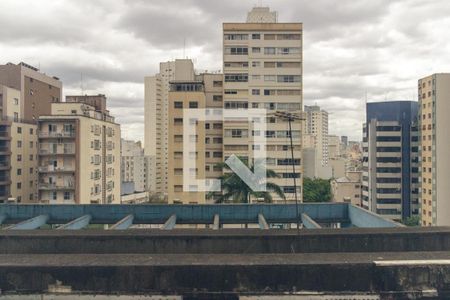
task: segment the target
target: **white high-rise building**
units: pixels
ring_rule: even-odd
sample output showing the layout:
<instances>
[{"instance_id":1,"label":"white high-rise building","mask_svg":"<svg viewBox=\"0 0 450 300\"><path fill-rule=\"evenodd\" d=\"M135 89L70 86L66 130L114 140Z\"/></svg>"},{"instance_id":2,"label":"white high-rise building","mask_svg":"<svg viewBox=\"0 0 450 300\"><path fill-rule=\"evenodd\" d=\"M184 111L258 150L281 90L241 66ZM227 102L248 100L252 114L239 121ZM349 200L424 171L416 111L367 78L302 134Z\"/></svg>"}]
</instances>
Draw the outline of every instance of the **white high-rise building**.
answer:
<instances>
[{"instance_id":1,"label":"white high-rise building","mask_svg":"<svg viewBox=\"0 0 450 300\"><path fill-rule=\"evenodd\" d=\"M307 119L305 129L305 133L311 135L315 137L315 147L317 150L318 157L317 158L320 163L324 167L328 166L328 160L329 156L328 151L328 112L321 110L319 106L316 105L312 106L305 106L306 117Z\"/></svg>"}]
</instances>

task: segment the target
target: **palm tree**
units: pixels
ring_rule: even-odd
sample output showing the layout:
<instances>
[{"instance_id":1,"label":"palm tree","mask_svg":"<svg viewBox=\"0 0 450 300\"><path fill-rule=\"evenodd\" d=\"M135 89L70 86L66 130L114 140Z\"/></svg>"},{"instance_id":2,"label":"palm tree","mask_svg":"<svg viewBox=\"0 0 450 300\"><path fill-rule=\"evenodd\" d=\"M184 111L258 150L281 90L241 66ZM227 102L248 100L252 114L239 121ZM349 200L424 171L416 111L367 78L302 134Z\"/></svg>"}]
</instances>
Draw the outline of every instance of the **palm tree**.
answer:
<instances>
[{"instance_id":1,"label":"palm tree","mask_svg":"<svg viewBox=\"0 0 450 300\"><path fill-rule=\"evenodd\" d=\"M265 203L272 203L272 192L281 198L286 199L283 191L281 187L274 183L266 182L266 187L267 191L254 191L235 173L234 173L226 163L221 163L217 166L231 171L224 174L219 178L221 181L221 193L215 203L222 203L230 201L234 203L250 203L251 197L263 199ZM270 169L266 169L266 178L279 178L279 175L274 171ZM248 166L248 161L244 159L240 160L248 167L252 173L254 172L254 165ZM208 193L209 198L217 194L217 192L212 192Z\"/></svg>"}]
</instances>

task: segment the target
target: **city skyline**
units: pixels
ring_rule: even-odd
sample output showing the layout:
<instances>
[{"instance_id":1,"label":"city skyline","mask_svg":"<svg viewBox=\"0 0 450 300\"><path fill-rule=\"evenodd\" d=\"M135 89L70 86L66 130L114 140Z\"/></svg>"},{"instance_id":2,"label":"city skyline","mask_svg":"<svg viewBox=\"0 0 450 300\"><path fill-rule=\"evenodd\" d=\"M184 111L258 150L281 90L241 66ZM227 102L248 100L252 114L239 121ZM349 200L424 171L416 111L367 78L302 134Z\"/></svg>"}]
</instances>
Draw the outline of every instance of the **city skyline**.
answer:
<instances>
[{"instance_id":1,"label":"city skyline","mask_svg":"<svg viewBox=\"0 0 450 300\"><path fill-rule=\"evenodd\" d=\"M320 1L314 4L306 1L265 1L261 3L231 1L212 4L205 1L185 1L152 3L137 1L127 5L122 1L98 1L81 6L74 2L49 2L44 6L23 1L1 1L0 6L0 51L4 60L16 63L23 61L40 68L42 72L60 77L64 85L64 94L106 94L112 112L123 126L123 137L127 139L142 140L144 124L143 117L143 77L156 73L159 62L187 56L193 59L199 70L215 71L221 69L221 28L223 22L243 22L246 12L255 4L272 7L284 21L304 22L304 50L304 93L305 105L317 104L330 113L330 134L348 135L350 139L361 140L361 129L364 118L365 99L377 101L388 99L417 100L417 79L429 74L447 70L450 66L443 58L450 48L450 42L443 38L450 23L450 4L444 1L425 3L417 1L381 1L374 3L367 1L342 1L331 18L325 8L332 1ZM24 17L22 13L31 9L36 13ZM90 15L83 13L88 8ZM25 19L18 24L16 19Z\"/></svg>"}]
</instances>

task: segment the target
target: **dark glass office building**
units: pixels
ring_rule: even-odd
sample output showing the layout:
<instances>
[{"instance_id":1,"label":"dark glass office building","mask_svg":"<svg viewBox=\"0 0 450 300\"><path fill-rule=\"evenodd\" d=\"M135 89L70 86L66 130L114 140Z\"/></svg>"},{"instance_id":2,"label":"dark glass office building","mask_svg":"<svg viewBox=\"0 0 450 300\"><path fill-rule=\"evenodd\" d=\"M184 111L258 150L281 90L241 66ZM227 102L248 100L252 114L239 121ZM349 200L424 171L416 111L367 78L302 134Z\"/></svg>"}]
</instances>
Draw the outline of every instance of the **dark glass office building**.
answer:
<instances>
[{"instance_id":1,"label":"dark glass office building","mask_svg":"<svg viewBox=\"0 0 450 300\"><path fill-rule=\"evenodd\" d=\"M366 122L363 127L363 169L362 202L364 208L394 220L405 219L419 213L418 192L419 187L418 180L418 125L417 121L418 113L418 103L414 101L388 101L384 102L366 103Z\"/></svg>"}]
</instances>

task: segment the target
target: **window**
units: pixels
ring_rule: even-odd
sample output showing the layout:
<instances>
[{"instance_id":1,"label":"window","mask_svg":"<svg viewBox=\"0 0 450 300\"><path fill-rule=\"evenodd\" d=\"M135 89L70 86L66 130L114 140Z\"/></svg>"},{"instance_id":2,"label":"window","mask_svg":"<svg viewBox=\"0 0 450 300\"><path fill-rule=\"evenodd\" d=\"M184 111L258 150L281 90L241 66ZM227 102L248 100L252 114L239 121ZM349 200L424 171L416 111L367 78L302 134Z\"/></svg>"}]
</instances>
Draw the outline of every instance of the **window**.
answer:
<instances>
[{"instance_id":1,"label":"window","mask_svg":"<svg viewBox=\"0 0 450 300\"><path fill-rule=\"evenodd\" d=\"M30 168L29 171L30 174L33 174L34 169L32 168Z\"/></svg>"},{"instance_id":2,"label":"window","mask_svg":"<svg viewBox=\"0 0 450 300\"><path fill-rule=\"evenodd\" d=\"M175 101L174 104L174 108L180 109L178 108L183 108L183 102Z\"/></svg>"},{"instance_id":3,"label":"window","mask_svg":"<svg viewBox=\"0 0 450 300\"><path fill-rule=\"evenodd\" d=\"M15 122L18 122L19 118L19 114L16 112L14 112L14 117L13 117Z\"/></svg>"},{"instance_id":4,"label":"window","mask_svg":"<svg viewBox=\"0 0 450 300\"><path fill-rule=\"evenodd\" d=\"M18 168L20 169L17 169L17 174L19 177L22 173L22 169Z\"/></svg>"},{"instance_id":5,"label":"window","mask_svg":"<svg viewBox=\"0 0 450 300\"><path fill-rule=\"evenodd\" d=\"M21 148L22 146L22 141L17 141L17 148Z\"/></svg>"},{"instance_id":6,"label":"window","mask_svg":"<svg viewBox=\"0 0 450 300\"><path fill-rule=\"evenodd\" d=\"M19 103L19 99L18 98L14 98L14 105L18 105Z\"/></svg>"},{"instance_id":7,"label":"window","mask_svg":"<svg viewBox=\"0 0 450 300\"><path fill-rule=\"evenodd\" d=\"M33 141L30 141L29 143L29 147L32 148L33 148Z\"/></svg>"},{"instance_id":8,"label":"window","mask_svg":"<svg viewBox=\"0 0 450 300\"><path fill-rule=\"evenodd\" d=\"M274 75L264 75L264 81L269 82L275 82L276 80L276 76Z\"/></svg>"},{"instance_id":9,"label":"window","mask_svg":"<svg viewBox=\"0 0 450 300\"><path fill-rule=\"evenodd\" d=\"M252 53L260 53L261 51L260 47L253 47L252 49Z\"/></svg>"},{"instance_id":10,"label":"window","mask_svg":"<svg viewBox=\"0 0 450 300\"><path fill-rule=\"evenodd\" d=\"M295 54L300 54L300 48L295 48L297 47L292 48L284 47L282 48L278 48L277 51L278 54L286 55Z\"/></svg>"},{"instance_id":11,"label":"window","mask_svg":"<svg viewBox=\"0 0 450 300\"><path fill-rule=\"evenodd\" d=\"M278 34L277 36L277 40L299 40L301 39L301 35L299 34Z\"/></svg>"},{"instance_id":12,"label":"window","mask_svg":"<svg viewBox=\"0 0 450 300\"><path fill-rule=\"evenodd\" d=\"M18 182L16 186L18 188L16 189L21 189L22 185L21 186L21 182Z\"/></svg>"},{"instance_id":13,"label":"window","mask_svg":"<svg viewBox=\"0 0 450 300\"><path fill-rule=\"evenodd\" d=\"M275 36L277 35L274 34L265 34L264 36L264 40L275 40Z\"/></svg>"},{"instance_id":14,"label":"window","mask_svg":"<svg viewBox=\"0 0 450 300\"><path fill-rule=\"evenodd\" d=\"M255 40L259 40L260 38L260 34L252 34L252 39Z\"/></svg>"},{"instance_id":15,"label":"window","mask_svg":"<svg viewBox=\"0 0 450 300\"><path fill-rule=\"evenodd\" d=\"M183 123L183 118L174 118L174 125L182 125Z\"/></svg>"},{"instance_id":16,"label":"window","mask_svg":"<svg viewBox=\"0 0 450 300\"><path fill-rule=\"evenodd\" d=\"M277 81L280 82L300 82L300 75L278 75L277 77Z\"/></svg>"},{"instance_id":17,"label":"window","mask_svg":"<svg viewBox=\"0 0 450 300\"><path fill-rule=\"evenodd\" d=\"M213 101L222 101L223 99L222 95L213 95Z\"/></svg>"},{"instance_id":18,"label":"window","mask_svg":"<svg viewBox=\"0 0 450 300\"><path fill-rule=\"evenodd\" d=\"M248 40L248 34L224 34L224 39L227 40Z\"/></svg>"},{"instance_id":19,"label":"window","mask_svg":"<svg viewBox=\"0 0 450 300\"><path fill-rule=\"evenodd\" d=\"M252 67L260 67L261 63L258 61L253 61L252 63Z\"/></svg>"},{"instance_id":20,"label":"window","mask_svg":"<svg viewBox=\"0 0 450 300\"><path fill-rule=\"evenodd\" d=\"M213 87L222 87L223 85L222 81L213 81Z\"/></svg>"},{"instance_id":21,"label":"window","mask_svg":"<svg viewBox=\"0 0 450 300\"><path fill-rule=\"evenodd\" d=\"M205 123L205 129L210 129L210 124L209 123Z\"/></svg>"},{"instance_id":22,"label":"window","mask_svg":"<svg viewBox=\"0 0 450 300\"><path fill-rule=\"evenodd\" d=\"M252 95L260 95L260 90L258 89L252 89Z\"/></svg>"},{"instance_id":23,"label":"window","mask_svg":"<svg viewBox=\"0 0 450 300\"><path fill-rule=\"evenodd\" d=\"M17 133L20 134L22 133L22 127L17 127Z\"/></svg>"},{"instance_id":24,"label":"window","mask_svg":"<svg viewBox=\"0 0 450 300\"><path fill-rule=\"evenodd\" d=\"M247 109L248 107L248 102L236 101L228 101L226 102L225 103L225 109Z\"/></svg>"},{"instance_id":25,"label":"window","mask_svg":"<svg viewBox=\"0 0 450 300\"><path fill-rule=\"evenodd\" d=\"M31 136L34 132L33 128L30 128L29 131L29 132Z\"/></svg>"},{"instance_id":26,"label":"window","mask_svg":"<svg viewBox=\"0 0 450 300\"><path fill-rule=\"evenodd\" d=\"M198 102L192 101L193 102L189 102L189 108L198 108Z\"/></svg>"},{"instance_id":27,"label":"window","mask_svg":"<svg viewBox=\"0 0 450 300\"><path fill-rule=\"evenodd\" d=\"M264 48L264 54L269 55L275 55L276 51L277 50L273 47L268 47Z\"/></svg>"},{"instance_id":28,"label":"window","mask_svg":"<svg viewBox=\"0 0 450 300\"><path fill-rule=\"evenodd\" d=\"M226 55L248 55L248 48L246 47L225 47L224 51Z\"/></svg>"},{"instance_id":29,"label":"window","mask_svg":"<svg viewBox=\"0 0 450 300\"><path fill-rule=\"evenodd\" d=\"M22 161L22 155L18 154L20 155L17 155L17 161Z\"/></svg>"},{"instance_id":30,"label":"window","mask_svg":"<svg viewBox=\"0 0 450 300\"><path fill-rule=\"evenodd\" d=\"M225 82L248 82L248 74L244 73L240 74L226 74L225 77Z\"/></svg>"}]
</instances>

